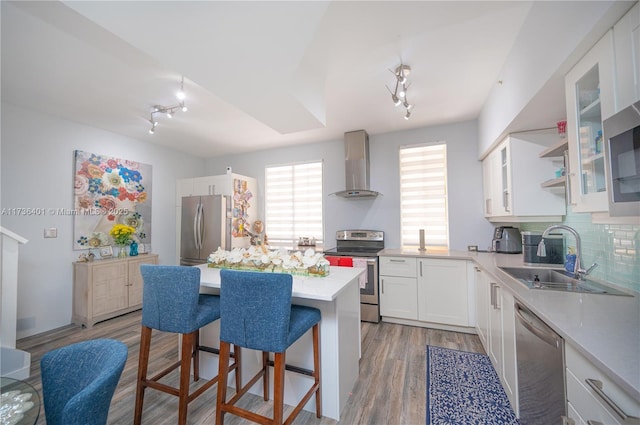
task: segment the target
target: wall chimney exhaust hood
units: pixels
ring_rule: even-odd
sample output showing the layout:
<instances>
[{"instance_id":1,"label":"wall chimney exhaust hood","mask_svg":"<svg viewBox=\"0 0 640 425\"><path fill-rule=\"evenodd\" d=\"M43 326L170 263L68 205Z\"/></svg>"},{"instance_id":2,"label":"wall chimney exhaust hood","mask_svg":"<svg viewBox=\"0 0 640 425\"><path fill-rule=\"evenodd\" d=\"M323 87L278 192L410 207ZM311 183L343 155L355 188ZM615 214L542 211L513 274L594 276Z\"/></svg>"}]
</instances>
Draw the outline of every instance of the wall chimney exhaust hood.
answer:
<instances>
[{"instance_id":1,"label":"wall chimney exhaust hood","mask_svg":"<svg viewBox=\"0 0 640 425\"><path fill-rule=\"evenodd\" d=\"M368 135L365 130L358 130L356 131L346 132L344 136L345 150L345 190L334 193L334 195L346 198L372 198L378 196L378 192L370 190L369 140Z\"/></svg>"}]
</instances>

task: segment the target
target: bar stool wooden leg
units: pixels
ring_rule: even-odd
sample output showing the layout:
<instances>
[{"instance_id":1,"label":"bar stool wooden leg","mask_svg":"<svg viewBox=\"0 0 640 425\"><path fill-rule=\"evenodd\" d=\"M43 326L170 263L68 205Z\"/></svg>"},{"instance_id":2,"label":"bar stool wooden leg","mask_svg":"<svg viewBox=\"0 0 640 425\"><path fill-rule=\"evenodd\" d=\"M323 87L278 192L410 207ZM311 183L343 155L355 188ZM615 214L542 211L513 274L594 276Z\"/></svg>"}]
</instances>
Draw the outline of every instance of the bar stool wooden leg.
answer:
<instances>
[{"instance_id":1,"label":"bar stool wooden leg","mask_svg":"<svg viewBox=\"0 0 640 425\"><path fill-rule=\"evenodd\" d=\"M147 376L149 355L152 329L144 326L142 326L140 348L136 395L134 421L134 425L140 425L141 423L143 404Z\"/></svg>"},{"instance_id":2,"label":"bar stool wooden leg","mask_svg":"<svg viewBox=\"0 0 640 425\"><path fill-rule=\"evenodd\" d=\"M265 401L269 401L269 376L268 359L269 353L264 351L262 352L263 382L263 397Z\"/></svg>"},{"instance_id":3,"label":"bar stool wooden leg","mask_svg":"<svg viewBox=\"0 0 640 425\"><path fill-rule=\"evenodd\" d=\"M319 325L317 324L312 327L313 343L314 371L314 374L313 374L317 388L315 393L316 403L316 416L321 419L321 388L320 377L321 373L320 366L319 338Z\"/></svg>"},{"instance_id":4,"label":"bar stool wooden leg","mask_svg":"<svg viewBox=\"0 0 640 425\"><path fill-rule=\"evenodd\" d=\"M235 369L235 376L236 392L237 392L241 389L242 385L241 374L241 347L237 345L234 345ZM228 360L227 363L228 365Z\"/></svg>"},{"instance_id":5,"label":"bar stool wooden leg","mask_svg":"<svg viewBox=\"0 0 640 425\"><path fill-rule=\"evenodd\" d=\"M180 373L179 393L178 424L181 425L186 425L187 413L187 408L189 400L190 370L193 353L193 348L195 341L195 332L188 334L182 334L182 343Z\"/></svg>"},{"instance_id":6,"label":"bar stool wooden leg","mask_svg":"<svg viewBox=\"0 0 640 425\"><path fill-rule=\"evenodd\" d=\"M274 364L274 408L273 425L283 425L284 397L285 367L285 352L281 352L279 353L275 353Z\"/></svg>"},{"instance_id":7,"label":"bar stool wooden leg","mask_svg":"<svg viewBox=\"0 0 640 425\"><path fill-rule=\"evenodd\" d=\"M228 373L228 367L224 366L228 364L230 355L230 344L220 340L219 359L218 386L217 401L217 406L215 424L218 425L222 425L223 423L224 412L223 407L226 401ZM236 391L241 390L238 387Z\"/></svg>"},{"instance_id":8,"label":"bar stool wooden leg","mask_svg":"<svg viewBox=\"0 0 640 425\"><path fill-rule=\"evenodd\" d=\"M193 359L193 378L194 382L199 380L199 346L200 333L198 329L195 333L194 345L193 346L193 351L191 355Z\"/></svg>"}]
</instances>

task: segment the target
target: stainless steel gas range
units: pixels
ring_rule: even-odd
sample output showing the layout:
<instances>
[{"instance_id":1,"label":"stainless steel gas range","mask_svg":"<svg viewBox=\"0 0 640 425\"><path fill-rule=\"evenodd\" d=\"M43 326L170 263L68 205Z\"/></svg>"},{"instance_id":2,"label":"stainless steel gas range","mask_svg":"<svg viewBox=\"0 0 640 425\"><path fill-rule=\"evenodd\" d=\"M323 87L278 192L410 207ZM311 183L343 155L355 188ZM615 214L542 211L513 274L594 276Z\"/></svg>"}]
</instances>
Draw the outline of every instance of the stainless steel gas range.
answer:
<instances>
[{"instance_id":1,"label":"stainless steel gas range","mask_svg":"<svg viewBox=\"0 0 640 425\"><path fill-rule=\"evenodd\" d=\"M379 283L378 260L378 253L384 249L384 232L373 230L341 230L336 233L336 247L331 249L324 251L325 257L331 261L331 257L338 257L343 260L347 258L352 260L348 263L357 266L361 265L367 268L366 278L360 281L361 321L377 323L380 321L379 298Z\"/></svg>"}]
</instances>

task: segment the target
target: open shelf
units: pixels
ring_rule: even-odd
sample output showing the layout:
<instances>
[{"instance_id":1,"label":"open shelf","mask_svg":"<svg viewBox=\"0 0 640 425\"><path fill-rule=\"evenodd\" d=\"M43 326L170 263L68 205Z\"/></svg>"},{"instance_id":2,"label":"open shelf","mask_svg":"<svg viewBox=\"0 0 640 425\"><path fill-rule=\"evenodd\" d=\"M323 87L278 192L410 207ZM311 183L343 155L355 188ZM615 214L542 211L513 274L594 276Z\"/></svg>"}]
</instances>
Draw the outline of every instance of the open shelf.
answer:
<instances>
[{"instance_id":1,"label":"open shelf","mask_svg":"<svg viewBox=\"0 0 640 425\"><path fill-rule=\"evenodd\" d=\"M549 188L564 187L566 184L566 176L562 176L560 177L548 180L542 183L541 182L541 187L544 188Z\"/></svg>"},{"instance_id":2,"label":"open shelf","mask_svg":"<svg viewBox=\"0 0 640 425\"><path fill-rule=\"evenodd\" d=\"M563 156L564 151L568 150L568 139L564 138L557 143L551 146L539 153L539 157L542 158L555 157L559 157Z\"/></svg>"}]
</instances>

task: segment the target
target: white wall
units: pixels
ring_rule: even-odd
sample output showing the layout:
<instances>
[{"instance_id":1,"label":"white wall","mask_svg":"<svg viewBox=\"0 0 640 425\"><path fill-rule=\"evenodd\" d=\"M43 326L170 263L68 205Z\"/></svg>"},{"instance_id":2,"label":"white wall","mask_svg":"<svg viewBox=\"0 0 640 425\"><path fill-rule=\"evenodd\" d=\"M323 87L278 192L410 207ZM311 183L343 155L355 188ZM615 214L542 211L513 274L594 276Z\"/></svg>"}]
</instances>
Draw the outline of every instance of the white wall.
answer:
<instances>
[{"instance_id":1,"label":"white wall","mask_svg":"<svg viewBox=\"0 0 640 425\"><path fill-rule=\"evenodd\" d=\"M383 230L386 234L386 246L390 248L400 248L400 216L398 156L398 148L402 146L443 140L447 142L449 199L450 243L452 249L466 249L468 245L478 245L482 250L490 245L493 227L483 218L482 201L482 175L480 163L477 159L477 128L475 120L459 123L370 136L371 189L383 193L375 199L345 199L329 195L345 188L344 144L341 140L256 152L239 156L231 156L209 159L206 167L209 175L224 174L226 166L231 166L236 173L258 178L260 214L264 218L264 168L271 165L318 160L324 160L324 219L326 244L331 247L334 242L336 230L352 228ZM267 236L269 223L265 223Z\"/></svg>"},{"instance_id":2,"label":"white wall","mask_svg":"<svg viewBox=\"0 0 640 425\"><path fill-rule=\"evenodd\" d=\"M175 256L175 179L204 175L205 160L155 145L3 103L2 107L1 160L1 208L73 208L73 153L76 149L129 159L151 164L153 168L152 203L153 208L152 227L152 250L160 255L160 263L173 263ZM72 251L72 217L50 215L14 216L2 214L2 225L30 241L21 247L19 260L18 307L18 339L69 324L72 310L72 263L82 251ZM54 239L43 239L44 228L58 228L58 237Z\"/></svg>"}]
</instances>

